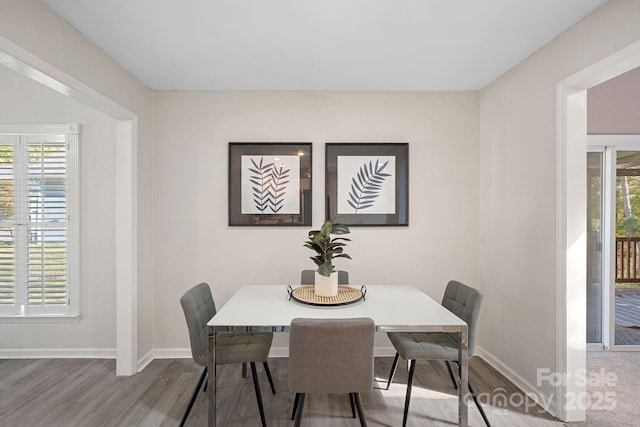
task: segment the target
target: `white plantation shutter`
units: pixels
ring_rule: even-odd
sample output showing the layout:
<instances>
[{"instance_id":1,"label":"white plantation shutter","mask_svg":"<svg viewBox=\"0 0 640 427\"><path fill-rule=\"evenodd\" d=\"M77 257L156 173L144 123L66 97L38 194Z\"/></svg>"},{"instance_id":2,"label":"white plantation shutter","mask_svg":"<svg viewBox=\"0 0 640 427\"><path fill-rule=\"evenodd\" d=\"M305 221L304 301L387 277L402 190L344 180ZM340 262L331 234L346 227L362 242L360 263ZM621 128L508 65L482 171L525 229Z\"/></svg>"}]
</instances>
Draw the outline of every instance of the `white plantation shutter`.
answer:
<instances>
[{"instance_id":1,"label":"white plantation shutter","mask_svg":"<svg viewBox=\"0 0 640 427\"><path fill-rule=\"evenodd\" d=\"M15 228L13 219L14 191L14 180L13 143L14 137L0 136L0 313L7 313L14 314L19 312L16 282L15 259Z\"/></svg>"},{"instance_id":2,"label":"white plantation shutter","mask_svg":"<svg viewBox=\"0 0 640 427\"><path fill-rule=\"evenodd\" d=\"M77 161L78 125L57 126L17 126L12 136L5 126L0 126L0 312L9 315L78 315L77 274Z\"/></svg>"}]
</instances>

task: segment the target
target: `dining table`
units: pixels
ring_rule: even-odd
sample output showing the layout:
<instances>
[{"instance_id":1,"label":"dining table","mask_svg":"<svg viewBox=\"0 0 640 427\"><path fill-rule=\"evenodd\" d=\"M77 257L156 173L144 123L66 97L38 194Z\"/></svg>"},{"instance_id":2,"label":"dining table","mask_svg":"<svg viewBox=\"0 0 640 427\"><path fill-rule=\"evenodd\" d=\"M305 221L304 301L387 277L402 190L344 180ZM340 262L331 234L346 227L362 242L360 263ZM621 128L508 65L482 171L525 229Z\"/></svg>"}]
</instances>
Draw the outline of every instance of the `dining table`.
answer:
<instances>
[{"instance_id":1,"label":"dining table","mask_svg":"<svg viewBox=\"0 0 640 427\"><path fill-rule=\"evenodd\" d=\"M353 303L336 305L315 305L293 297L291 291L296 286L277 284L248 284L240 287L214 316L208 321L208 382L207 391L208 413L208 427L216 427L216 378L215 359L216 333L230 328L242 330L265 329L276 332L288 332L291 320L295 318L316 318L320 319L369 317L374 320L376 331L383 332L440 332L457 334L459 346L459 384L468 384L468 329L466 323L421 290L412 286L400 284L368 284L364 286L351 285L352 288L359 289L362 297ZM469 395L467 387L458 387L458 426L468 427L468 403Z\"/></svg>"}]
</instances>

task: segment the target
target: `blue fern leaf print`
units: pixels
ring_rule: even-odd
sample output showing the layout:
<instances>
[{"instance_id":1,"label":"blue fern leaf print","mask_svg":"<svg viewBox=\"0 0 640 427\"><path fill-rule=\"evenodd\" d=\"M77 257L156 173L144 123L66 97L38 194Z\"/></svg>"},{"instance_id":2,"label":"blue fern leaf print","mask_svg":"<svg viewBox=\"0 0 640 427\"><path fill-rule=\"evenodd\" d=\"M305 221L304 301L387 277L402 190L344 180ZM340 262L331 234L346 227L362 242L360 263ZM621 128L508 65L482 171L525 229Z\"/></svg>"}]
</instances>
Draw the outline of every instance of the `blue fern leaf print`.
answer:
<instances>
[{"instance_id":1,"label":"blue fern leaf print","mask_svg":"<svg viewBox=\"0 0 640 427\"><path fill-rule=\"evenodd\" d=\"M379 196L385 179L392 175L387 173L383 172L389 161L380 164L379 159L377 159L375 164L370 161L361 166L355 176L352 178L351 189L348 194L347 203L356 211L353 213L358 213L358 210L363 210L372 207Z\"/></svg>"}]
</instances>

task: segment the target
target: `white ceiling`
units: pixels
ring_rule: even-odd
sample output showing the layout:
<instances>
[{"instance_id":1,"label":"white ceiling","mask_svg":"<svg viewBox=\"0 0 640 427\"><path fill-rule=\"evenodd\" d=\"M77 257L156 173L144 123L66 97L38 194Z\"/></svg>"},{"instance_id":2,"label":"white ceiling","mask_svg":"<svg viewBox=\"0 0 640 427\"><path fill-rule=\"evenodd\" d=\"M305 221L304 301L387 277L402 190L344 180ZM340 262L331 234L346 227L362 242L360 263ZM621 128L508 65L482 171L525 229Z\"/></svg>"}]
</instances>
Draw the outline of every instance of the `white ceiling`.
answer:
<instances>
[{"instance_id":1,"label":"white ceiling","mask_svg":"<svg viewBox=\"0 0 640 427\"><path fill-rule=\"evenodd\" d=\"M158 90L472 90L481 89L604 3L607 0L43 0L46 4L148 86Z\"/></svg>"}]
</instances>

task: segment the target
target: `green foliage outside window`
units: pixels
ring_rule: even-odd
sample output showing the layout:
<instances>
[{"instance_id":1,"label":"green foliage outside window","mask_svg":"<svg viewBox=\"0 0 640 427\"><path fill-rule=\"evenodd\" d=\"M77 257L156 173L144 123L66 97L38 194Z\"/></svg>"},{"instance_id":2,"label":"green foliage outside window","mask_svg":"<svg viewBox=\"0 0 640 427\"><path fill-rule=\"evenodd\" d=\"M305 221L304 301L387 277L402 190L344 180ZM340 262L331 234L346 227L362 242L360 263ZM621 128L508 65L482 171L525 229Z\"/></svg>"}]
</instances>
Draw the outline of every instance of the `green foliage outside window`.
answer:
<instances>
[{"instance_id":1,"label":"green foliage outside window","mask_svg":"<svg viewBox=\"0 0 640 427\"><path fill-rule=\"evenodd\" d=\"M636 176L621 176L616 179L616 237L640 237L640 177Z\"/></svg>"}]
</instances>

